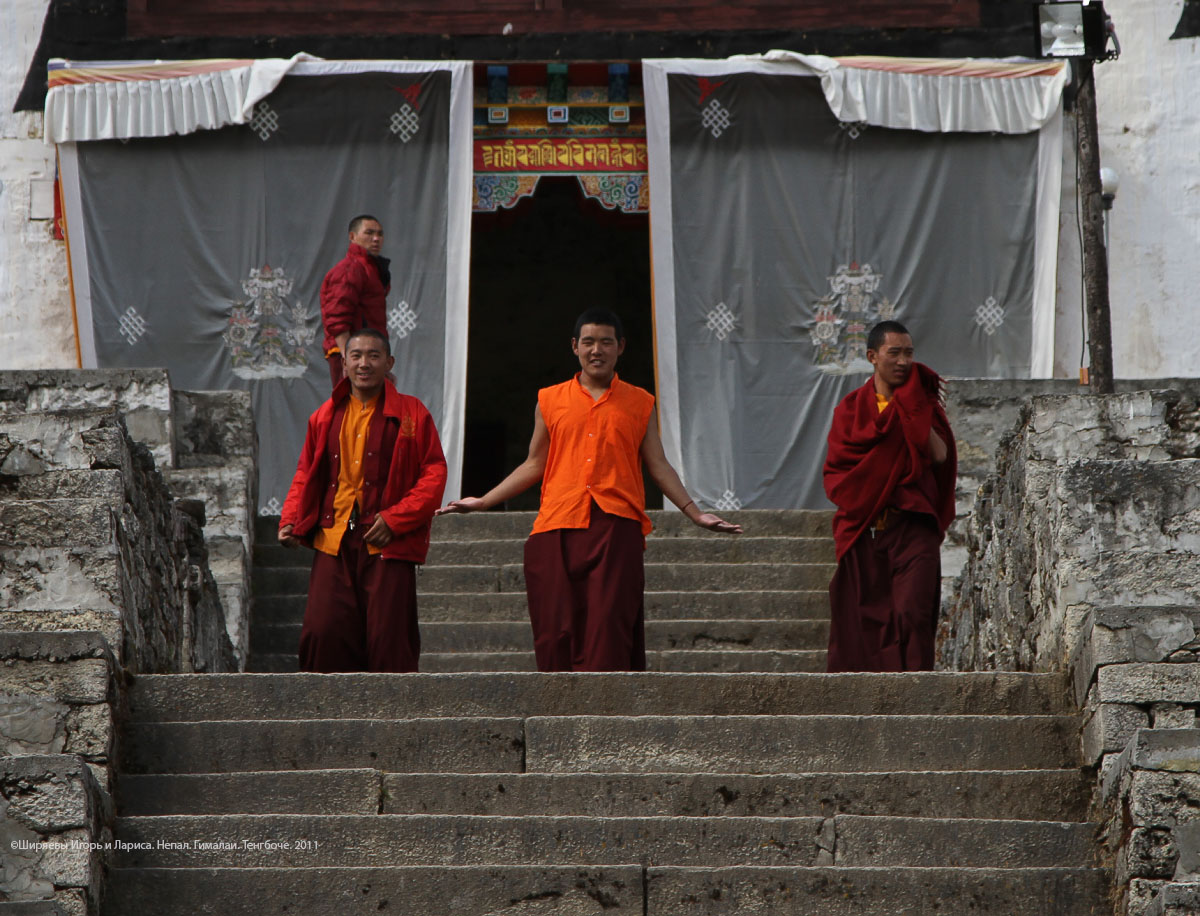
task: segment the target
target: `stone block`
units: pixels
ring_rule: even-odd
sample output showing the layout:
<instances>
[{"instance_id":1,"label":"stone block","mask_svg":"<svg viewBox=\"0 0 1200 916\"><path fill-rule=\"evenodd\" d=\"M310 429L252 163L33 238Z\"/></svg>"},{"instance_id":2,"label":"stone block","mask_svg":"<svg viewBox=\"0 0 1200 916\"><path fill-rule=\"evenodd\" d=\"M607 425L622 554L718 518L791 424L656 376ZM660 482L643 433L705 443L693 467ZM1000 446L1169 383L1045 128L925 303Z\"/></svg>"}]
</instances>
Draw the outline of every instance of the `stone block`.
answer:
<instances>
[{"instance_id":1,"label":"stone block","mask_svg":"<svg viewBox=\"0 0 1200 916\"><path fill-rule=\"evenodd\" d=\"M1171 829L1181 824L1192 823L1200 819L1200 773L1139 770L1134 770L1126 791L1126 802L1130 819L1133 824L1144 827L1159 827Z\"/></svg>"},{"instance_id":2,"label":"stone block","mask_svg":"<svg viewBox=\"0 0 1200 916\"><path fill-rule=\"evenodd\" d=\"M1145 916L1197 916L1200 912L1200 882L1194 881L1164 883L1157 888L1157 892L1145 910Z\"/></svg>"},{"instance_id":3,"label":"stone block","mask_svg":"<svg viewBox=\"0 0 1200 916\"><path fill-rule=\"evenodd\" d=\"M1188 879L1200 879L1200 822L1190 821L1177 825L1172 831L1172 837L1178 853L1178 857L1174 876L1175 880Z\"/></svg>"},{"instance_id":4,"label":"stone block","mask_svg":"<svg viewBox=\"0 0 1200 916\"><path fill-rule=\"evenodd\" d=\"M255 459L257 455L257 437L249 391L183 391L177 390L172 393L176 462L179 467L187 467L223 464L235 457Z\"/></svg>"},{"instance_id":5,"label":"stone block","mask_svg":"<svg viewBox=\"0 0 1200 916\"><path fill-rule=\"evenodd\" d=\"M1149 728L1149 714L1144 710L1132 705L1112 703L1102 703L1089 710L1081 735L1083 757L1086 764L1095 765L1104 754L1121 752L1138 729Z\"/></svg>"},{"instance_id":6,"label":"stone block","mask_svg":"<svg viewBox=\"0 0 1200 916\"><path fill-rule=\"evenodd\" d=\"M123 571L115 549L7 547L0 547L0 607L21 611L54 610L65 608L90 608L96 610L118 610L122 605Z\"/></svg>"},{"instance_id":7,"label":"stone block","mask_svg":"<svg viewBox=\"0 0 1200 916\"><path fill-rule=\"evenodd\" d=\"M29 370L0 372L0 388L5 394L0 399L0 413L41 415L58 412L75 412L105 410L120 412L126 417L132 436L149 448L161 466L170 466L174 463L171 389L166 369L91 369L87 370Z\"/></svg>"},{"instance_id":8,"label":"stone block","mask_svg":"<svg viewBox=\"0 0 1200 916\"><path fill-rule=\"evenodd\" d=\"M1117 860L1115 877L1118 884L1124 884L1132 877L1155 878L1169 878L1174 875L1178 858L1178 853L1171 830L1160 828L1149 828L1135 827L1130 832Z\"/></svg>"},{"instance_id":9,"label":"stone block","mask_svg":"<svg viewBox=\"0 0 1200 916\"><path fill-rule=\"evenodd\" d=\"M0 693L12 696L25 696L51 699L70 705L105 704L113 695L110 661L105 658L86 658L53 660L7 658L0 668Z\"/></svg>"},{"instance_id":10,"label":"stone block","mask_svg":"<svg viewBox=\"0 0 1200 916\"><path fill-rule=\"evenodd\" d=\"M91 452L82 435L84 431L109 423L117 422L117 416L111 409L94 411L45 414L0 415L0 432L12 443L19 444L19 451L10 453L5 461L20 462L20 466L9 469L27 474L40 470L88 469L91 465Z\"/></svg>"},{"instance_id":11,"label":"stone block","mask_svg":"<svg viewBox=\"0 0 1200 916\"><path fill-rule=\"evenodd\" d=\"M79 757L71 755L29 755L0 758L0 794L9 805L5 815L38 834L49 834L74 829L88 829L100 818L111 813L100 800L103 794L86 763Z\"/></svg>"},{"instance_id":12,"label":"stone block","mask_svg":"<svg viewBox=\"0 0 1200 916\"><path fill-rule=\"evenodd\" d=\"M118 471L109 469L46 471L40 473L0 480L0 498L29 499L97 499L118 502L124 499L124 484ZM6 473L0 467L0 475Z\"/></svg>"},{"instance_id":13,"label":"stone block","mask_svg":"<svg viewBox=\"0 0 1200 916\"><path fill-rule=\"evenodd\" d=\"M6 755L37 754L57 754L62 752L66 743L66 719L69 708L65 704L43 697L0 693L0 749Z\"/></svg>"},{"instance_id":14,"label":"stone block","mask_svg":"<svg viewBox=\"0 0 1200 916\"><path fill-rule=\"evenodd\" d=\"M99 761L107 761L110 757L113 746L115 730L112 709L107 703L85 706L75 706L70 709L66 718L66 741L64 749L67 753L80 755L89 759Z\"/></svg>"},{"instance_id":15,"label":"stone block","mask_svg":"<svg viewBox=\"0 0 1200 916\"><path fill-rule=\"evenodd\" d=\"M1128 766L1150 770L1160 770L1182 773L1200 773L1200 729L1141 729L1135 733L1126 752Z\"/></svg>"},{"instance_id":16,"label":"stone block","mask_svg":"<svg viewBox=\"0 0 1200 916\"><path fill-rule=\"evenodd\" d=\"M101 635L109 645L122 646L123 629L119 610L114 607L104 610L96 610L84 608L52 609L0 610L0 632L55 633L66 631L91 631Z\"/></svg>"},{"instance_id":17,"label":"stone block","mask_svg":"<svg viewBox=\"0 0 1200 916\"><path fill-rule=\"evenodd\" d=\"M113 508L107 500L89 499L26 499L13 501L0 501L0 530L7 531L12 542L34 547L105 548L112 542L114 531Z\"/></svg>"},{"instance_id":18,"label":"stone block","mask_svg":"<svg viewBox=\"0 0 1200 916\"><path fill-rule=\"evenodd\" d=\"M112 803L107 791L96 782L89 764L77 756L21 756L0 761L0 846L6 853L0 857L0 899L59 906L59 912L80 916L97 913L103 870L103 844L111 839Z\"/></svg>"},{"instance_id":19,"label":"stone block","mask_svg":"<svg viewBox=\"0 0 1200 916\"><path fill-rule=\"evenodd\" d=\"M1082 703L1098 667L1135 662L1162 662L1195 641L1200 630L1200 611L1179 607L1105 607L1094 610L1085 620L1072 655L1072 674L1077 702Z\"/></svg>"},{"instance_id":20,"label":"stone block","mask_svg":"<svg viewBox=\"0 0 1200 916\"><path fill-rule=\"evenodd\" d=\"M1155 898L1164 884L1162 880L1154 879L1132 878L1126 887L1122 903L1118 905L1117 913L1123 916L1149 916L1151 906Z\"/></svg>"},{"instance_id":21,"label":"stone block","mask_svg":"<svg viewBox=\"0 0 1200 916\"><path fill-rule=\"evenodd\" d=\"M1189 665L1164 663L1134 663L1136 664L1112 665L1100 669L1097 676L1097 698L1102 703L1136 703L1148 706L1155 703L1200 704L1200 678L1196 674L1196 669Z\"/></svg>"},{"instance_id":22,"label":"stone block","mask_svg":"<svg viewBox=\"0 0 1200 916\"><path fill-rule=\"evenodd\" d=\"M1151 721L1151 727L1156 728L1178 729L1191 728L1196 727L1196 709L1171 703L1152 704L1150 709Z\"/></svg>"}]
</instances>

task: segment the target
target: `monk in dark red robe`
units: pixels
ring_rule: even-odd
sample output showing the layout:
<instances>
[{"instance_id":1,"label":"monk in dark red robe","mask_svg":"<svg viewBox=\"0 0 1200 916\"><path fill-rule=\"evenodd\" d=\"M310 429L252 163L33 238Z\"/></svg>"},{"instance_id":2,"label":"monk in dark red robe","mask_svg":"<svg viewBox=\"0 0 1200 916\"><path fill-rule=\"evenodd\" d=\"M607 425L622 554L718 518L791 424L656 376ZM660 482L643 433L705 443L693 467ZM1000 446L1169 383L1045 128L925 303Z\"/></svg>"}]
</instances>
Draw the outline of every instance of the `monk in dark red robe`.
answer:
<instances>
[{"instance_id":1,"label":"monk in dark red robe","mask_svg":"<svg viewBox=\"0 0 1200 916\"><path fill-rule=\"evenodd\" d=\"M940 544L955 515L956 450L954 440L941 400L941 379L931 369L914 361L911 335L899 322L887 321L876 325L869 334L867 356L876 371L868 382L842 400L835 411L829 435L824 475L825 492L837 508L832 524L839 566L830 585L831 621L827 666L829 672L931 670L934 662L934 639L940 602Z\"/></svg>"}]
</instances>

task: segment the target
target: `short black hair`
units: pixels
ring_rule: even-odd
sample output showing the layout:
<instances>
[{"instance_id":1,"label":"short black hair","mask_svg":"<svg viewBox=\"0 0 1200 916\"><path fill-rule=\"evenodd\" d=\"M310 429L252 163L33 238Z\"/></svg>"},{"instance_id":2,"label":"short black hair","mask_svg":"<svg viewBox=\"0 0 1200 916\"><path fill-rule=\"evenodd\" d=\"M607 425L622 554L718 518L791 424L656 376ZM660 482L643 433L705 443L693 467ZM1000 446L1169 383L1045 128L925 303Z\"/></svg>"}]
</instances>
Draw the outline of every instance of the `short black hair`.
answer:
<instances>
[{"instance_id":1,"label":"short black hair","mask_svg":"<svg viewBox=\"0 0 1200 916\"><path fill-rule=\"evenodd\" d=\"M877 351L882 347L885 341L887 334L891 333L911 336L910 332L899 322L892 320L886 320L878 323L871 328L867 340L867 349Z\"/></svg>"},{"instance_id":2,"label":"short black hair","mask_svg":"<svg viewBox=\"0 0 1200 916\"><path fill-rule=\"evenodd\" d=\"M369 326L365 326L355 331L352 331L347 339L347 350L351 340L361 337L369 337L377 339L383 343L386 355L391 356L390 340L387 334L375 328Z\"/></svg>"},{"instance_id":3,"label":"short black hair","mask_svg":"<svg viewBox=\"0 0 1200 916\"><path fill-rule=\"evenodd\" d=\"M575 323L573 338L578 340L583 326L588 324L613 326L618 341L625 339L623 325L619 317L611 310L599 306L587 309L579 315Z\"/></svg>"},{"instance_id":4,"label":"short black hair","mask_svg":"<svg viewBox=\"0 0 1200 916\"><path fill-rule=\"evenodd\" d=\"M355 233L360 227L363 222L368 221L380 222L375 216L368 214L360 214L352 219L349 224L348 231L351 234Z\"/></svg>"}]
</instances>

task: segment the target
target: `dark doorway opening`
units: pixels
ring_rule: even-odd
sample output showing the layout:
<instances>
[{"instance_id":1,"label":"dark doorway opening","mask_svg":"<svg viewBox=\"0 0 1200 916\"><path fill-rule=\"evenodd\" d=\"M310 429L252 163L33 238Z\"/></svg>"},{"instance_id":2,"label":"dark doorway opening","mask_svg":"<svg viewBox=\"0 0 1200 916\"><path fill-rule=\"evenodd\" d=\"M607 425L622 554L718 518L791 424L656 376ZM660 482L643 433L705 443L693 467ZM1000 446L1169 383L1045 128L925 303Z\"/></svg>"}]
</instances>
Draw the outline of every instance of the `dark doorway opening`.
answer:
<instances>
[{"instance_id":1,"label":"dark doorway opening","mask_svg":"<svg viewBox=\"0 0 1200 916\"><path fill-rule=\"evenodd\" d=\"M535 194L510 209L473 215L463 494L483 495L527 456L538 389L572 378L580 367L570 347L575 318L585 308L598 305L612 308L624 321L628 346L617 367L621 378L655 393L648 215L609 210L583 194L576 177L541 177ZM507 509L536 509L539 496L536 487L505 505ZM650 507L661 507L661 493L648 482L647 500Z\"/></svg>"}]
</instances>

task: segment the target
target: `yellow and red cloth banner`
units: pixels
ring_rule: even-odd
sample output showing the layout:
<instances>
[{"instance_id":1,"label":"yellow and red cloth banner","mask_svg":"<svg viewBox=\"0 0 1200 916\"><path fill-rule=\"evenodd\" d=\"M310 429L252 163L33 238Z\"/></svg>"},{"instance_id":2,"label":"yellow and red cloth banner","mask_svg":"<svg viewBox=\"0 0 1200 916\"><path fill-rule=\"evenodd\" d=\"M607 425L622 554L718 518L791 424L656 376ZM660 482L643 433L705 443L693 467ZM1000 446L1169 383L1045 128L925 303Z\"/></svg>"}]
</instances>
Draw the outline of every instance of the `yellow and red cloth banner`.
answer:
<instances>
[{"instance_id":1,"label":"yellow and red cloth banner","mask_svg":"<svg viewBox=\"0 0 1200 916\"><path fill-rule=\"evenodd\" d=\"M501 138L475 140L474 149L474 168L477 173L529 172L534 173L627 172L644 173L647 169L646 139L641 137L617 138L572 138Z\"/></svg>"}]
</instances>

